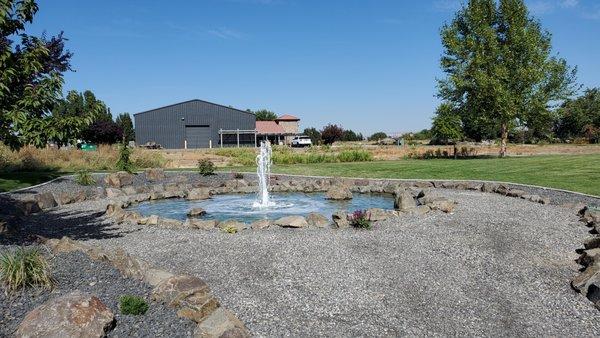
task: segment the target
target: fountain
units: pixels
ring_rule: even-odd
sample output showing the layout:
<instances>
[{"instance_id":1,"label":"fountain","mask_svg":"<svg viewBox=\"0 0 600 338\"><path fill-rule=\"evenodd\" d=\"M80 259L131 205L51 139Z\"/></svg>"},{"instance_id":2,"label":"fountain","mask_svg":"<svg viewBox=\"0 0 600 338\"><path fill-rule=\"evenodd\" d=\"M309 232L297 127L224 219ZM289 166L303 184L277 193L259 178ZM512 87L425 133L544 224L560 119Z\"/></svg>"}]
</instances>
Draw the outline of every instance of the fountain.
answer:
<instances>
[{"instance_id":1,"label":"fountain","mask_svg":"<svg viewBox=\"0 0 600 338\"><path fill-rule=\"evenodd\" d=\"M258 187L259 188L256 200L253 204L253 208L264 209L274 206L274 202L270 201L269 190L269 185L271 166L271 158L272 150L269 140L265 141L261 141L260 151L256 159L257 165Z\"/></svg>"}]
</instances>

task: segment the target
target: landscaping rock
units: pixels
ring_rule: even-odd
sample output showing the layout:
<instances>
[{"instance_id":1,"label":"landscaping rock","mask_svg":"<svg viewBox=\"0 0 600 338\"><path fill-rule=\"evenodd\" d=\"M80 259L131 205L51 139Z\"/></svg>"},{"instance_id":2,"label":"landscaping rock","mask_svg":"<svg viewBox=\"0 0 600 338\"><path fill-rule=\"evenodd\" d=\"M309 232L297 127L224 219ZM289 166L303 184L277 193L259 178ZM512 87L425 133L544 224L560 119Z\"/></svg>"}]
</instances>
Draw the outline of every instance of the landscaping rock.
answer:
<instances>
[{"instance_id":1,"label":"landscaping rock","mask_svg":"<svg viewBox=\"0 0 600 338\"><path fill-rule=\"evenodd\" d=\"M159 227L163 228L172 229L183 228L183 222L173 219L162 218L158 224Z\"/></svg>"},{"instance_id":2,"label":"landscaping rock","mask_svg":"<svg viewBox=\"0 0 600 338\"><path fill-rule=\"evenodd\" d=\"M86 200L87 197L85 192L84 191L80 191L74 192L65 191L59 193L55 195L55 199L58 204L61 205L66 205L68 204L81 202Z\"/></svg>"},{"instance_id":3,"label":"landscaping rock","mask_svg":"<svg viewBox=\"0 0 600 338\"><path fill-rule=\"evenodd\" d=\"M204 230L210 230L215 229L218 225L218 221L214 220L189 219L188 219L184 222L183 226L189 228L199 229Z\"/></svg>"},{"instance_id":4,"label":"landscaping rock","mask_svg":"<svg viewBox=\"0 0 600 338\"><path fill-rule=\"evenodd\" d=\"M526 195L526 192L522 190L516 189L510 189L507 193L506 195L511 197L515 197L520 198L525 195Z\"/></svg>"},{"instance_id":5,"label":"landscaping rock","mask_svg":"<svg viewBox=\"0 0 600 338\"><path fill-rule=\"evenodd\" d=\"M303 228L308 226L309 225L305 218L301 216L288 216L279 219L274 222L275 225L286 228Z\"/></svg>"},{"instance_id":6,"label":"landscaping rock","mask_svg":"<svg viewBox=\"0 0 600 338\"><path fill-rule=\"evenodd\" d=\"M258 220L251 223L250 227L255 230L260 230L268 228L272 225L272 221L267 219L261 219L263 220Z\"/></svg>"},{"instance_id":7,"label":"landscaping rock","mask_svg":"<svg viewBox=\"0 0 600 338\"><path fill-rule=\"evenodd\" d=\"M445 213L452 213L456 204L452 201L444 198L438 198L427 204L432 210L439 210L444 212Z\"/></svg>"},{"instance_id":8,"label":"landscaping rock","mask_svg":"<svg viewBox=\"0 0 600 338\"><path fill-rule=\"evenodd\" d=\"M138 192L136 188L132 186L125 186L127 187L123 187L122 190L123 193L128 196L132 195L136 195Z\"/></svg>"},{"instance_id":9,"label":"landscaping rock","mask_svg":"<svg viewBox=\"0 0 600 338\"><path fill-rule=\"evenodd\" d=\"M587 267L584 271L573 278L571 282L571 286L576 290L585 296L587 296L589 286L594 283L600 283L599 273L600 275L600 267L596 264Z\"/></svg>"},{"instance_id":10,"label":"landscaping rock","mask_svg":"<svg viewBox=\"0 0 600 338\"><path fill-rule=\"evenodd\" d=\"M240 338L250 337L251 335L243 323L230 311L221 307L217 309L197 326L194 332L194 338L210 338L217 337Z\"/></svg>"},{"instance_id":11,"label":"landscaping rock","mask_svg":"<svg viewBox=\"0 0 600 338\"><path fill-rule=\"evenodd\" d=\"M307 215L306 220L309 225L309 226L313 227L322 228L329 226L331 222L328 218L321 214L317 213L311 213Z\"/></svg>"},{"instance_id":12,"label":"landscaping rock","mask_svg":"<svg viewBox=\"0 0 600 338\"><path fill-rule=\"evenodd\" d=\"M196 208L192 208L192 209L188 211L187 216L190 217L195 217L202 216L206 214L206 212L203 208L199 208L200 207Z\"/></svg>"},{"instance_id":13,"label":"landscaping rock","mask_svg":"<svg viewBox=\"0 0 600 338\"><path fill-rule=\"evenodd\" d=\"M337 228L348 228L350 225L347 212L346 210L339 210L332 214L332 220Z\"/></svg>"},{"instance_id":14,"label":"landscaping rock","mask_svg":"<svg viewBox=\"0 0 600 338\"><path fill-rule=\"evenodd\" d=\"M145 272L143 280L150 285L154 287L158 286L159 285L163 282L170 278L174 277L174 274L164 270L151 268L153 269L149 269Z\"/></svg>"},{"instance_id":15,"label":"landscaping rock","mask_svg":"<svg viewBox=\"0 0 600 338\"><path fill-rule=\"evenodd\" d=\"M210 198L210 189L208 188L194 188L189 191L187 195L187 199L192 200L202 200Z\"/></svg>"},{"instance_id":16,"label":"landscaping rock","mask_svg":"<svg viewBox=\"0 0 600 338\"><path fill-rule=\"evenodd\" d=\"M45 192L47 193L43 193L35 195L35 201L36 199L38 205L41 210L49 209L57 206L58 204L55 199L53 194L49 192Z\"/></svg>"},{"instance_id":17,"label":"landscaping rock","mask_svg":"<svg viewBox=\"0 0 600 338\"><path fill-rule=\"evenodd\" d=\"M216 298L212 294L207 284L196 277L185 275L180 275L168 278L155 287L152 292L152 299L163 303L178 310L177 314L181 317L190 319L198 323L202 322L206 318L216 310L220 305Z\"/></svg>"},{"instance_id":18,"label":"landscaping rock","mask_svg":"<svg viewBox=\"0 0 600 338\"><path fill-rule=\"evenodd\" d=\"M32 199L27 199L29 200L25 200L18 202L17 201L17 206L20 211L22 215L27 216L41 211L37 201Z\"/></svg>"},{"instance_id":19,"label":"landscaping rock","mask_svg":"<svg viewBox=\"0 0 600 338\"><path fill-rule=\"evenodd\" d=\"M152 182L164 180L166 176L164 170L160 168L149 168L151 169L146 169L144 173L148 181Z\"/></svg>"},{"instance_id":20,"label":"landscaping rock","mask_svg":"<svg viewBox=\"0 0 600 338\"><path fill-rule=\"evenodd\" d=\"M114 315L100 299L93 295L80 292L81 291L75 291L48 301L27 314L17 330L16 337L104 337L114 324Z\"/></svg>"},{"instance_id":21,"label":"landscaping rock","mask_svg":"<svg viewBox=\"0 0 600 338\"><path fill-rule=\"evenodd\" d=\"M484 182L481 188L481 190L482 192L493 193L498 189L499 185L494 183Z\"/></svg>"},{"instance_id":22,"label":"landscaping rock","mask_svg":"<svg viewBox=\"0 0 600 338\"><path fill-rule=\"evenodd\" d=\"M431 209L428 205L418 205L412 212L419 215L423 215L428 213L432 210Z\"/></svg>"},{"instance_id":23,"label":"landscaping rock","mask_svg":"<svg viewBox=\"0 0 600 338\"><path fill-rule=\"evenodd\" d=\"M393 218L398 217L398 215L395 211L391 210L386 210L378 208L372 208L367 210L367 213L370 221L381 221Z\"/></svg>"},{"instance_id":24,"label":"landscaping rock","mask_svg":"<svg viewBox=\"0 0 600 338\"><path fill-rule=\"evenodd\" d=\"M341 185L334 185L327 191L325 195L326 199L335 200L347 200L352 199L353 195L349 188L345 186Z\"/></svg>"},{"instance_id":25,"label":"landscaping rock","mask_svg":"<svg viewBox=\"0 0 600 338\"><path fill-rule=\"evenodd\" d=\"M137 259L125 252L123 249L120 248L115 250L108 255L109 261L125 276L138 279L144 279L145 274L149 267L147 263Z\"/></svg>"},{"instance_id":26,"label":"landscaping rock","mask_svg":"<svg viewBox=\"0 0 600 338\"><path fill-rule=\"evenodd\" d=\"M121 172L112 173L105 176L104 180L106 184L110 187L116 188L120 188L124 186L132 185L133 183L134 175L131 174L124 171L119 171Z\"/></svg>"},{"instance_id":27,"label":"landscaping rock","mask_svg":"<svg viewBox=\"0 0 600 338\"><path fill-rule=\"evenodd\" d=\"M581 221L585 222L586 224L590 226L594 226L600 224L600 210L595 210L588 208L586 208L583 212L581 219Z\"/></svg>"},{"instance_id":28,"label":"landscaping rock","mask_svg":"<svg viewBox=\"0 0 600 338\"><path fill-rule=\"evenodd\" d=\"M542 197L538 195L531 195L525 194L520 197L526 200L528 200L535 203L546 204L550 204L550 199L546 197Z\"/></svg>"},{"instance_id":29,"label":"landscaping rock","mask_svg":"<svg viewBox=\"0 0 600 338\"><path fill-rule=\"evenodd\" d=\"M106 190L106 194L107 198L114 198L121 197L125 196L125 194L122 190L115 188L107 188Z\"/></svg>"},{"instance_id":30,"label":"landscaping rock","mask_svg":"<svg viewBox=\"0 0 600 338\"><path fill-rule=\"evenodd\" d=\"M406 212L411 211L416 208L416 204L415 200L411 194L407 191L403 189L395 191L394 195L394 208L399 211Z\"/></svg>"},{"instance_id":31,"label":"landscaping rock","mask_svg":"<svg viewBox=\"0 0 600 338\"><path fill-rule=\"evenodd\" d=\"M159 219L160 218L156 215L152 215L148 217L148 220L146 224L147 225L155 226L158 225Z\"/></svg>"},{"instance_id":32,"label":"landscaping rock","mask_svg":"<svg viewBox=\"0 0 600 338\"><path fill-rule=\"evenodd\" d=\"M584 243L584 248L587 250L591 249L600 248L600 236L593 236L595 237L590 237L584 240L583 245Z\"/></svg>"}]
</instances>

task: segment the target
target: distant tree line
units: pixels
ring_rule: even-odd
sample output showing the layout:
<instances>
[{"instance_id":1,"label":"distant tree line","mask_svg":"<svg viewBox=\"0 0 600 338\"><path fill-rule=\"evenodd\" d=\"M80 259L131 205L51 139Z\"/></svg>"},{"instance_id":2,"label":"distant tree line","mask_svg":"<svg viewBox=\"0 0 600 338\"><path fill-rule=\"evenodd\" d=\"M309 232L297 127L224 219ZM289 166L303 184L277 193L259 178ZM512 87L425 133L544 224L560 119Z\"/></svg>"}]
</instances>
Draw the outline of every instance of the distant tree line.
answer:
<instances>
[{"instance_id":1,"label":"distant tree line","mask_svg":"<svg viewBox=\"0 0 600 338\"><path fill-rule=\"evenodd\" d=\"M340 141L346 141L351 142L356 141L360 141L364 140L364 136L361 134L349 129L346 130L339 126L335 124L329 124L324 127L320 130L313 127L304 129L303 134L310 137L312 142L314 145L321 144L329 145L335 142Z\"/></svg>"}]
</instances>

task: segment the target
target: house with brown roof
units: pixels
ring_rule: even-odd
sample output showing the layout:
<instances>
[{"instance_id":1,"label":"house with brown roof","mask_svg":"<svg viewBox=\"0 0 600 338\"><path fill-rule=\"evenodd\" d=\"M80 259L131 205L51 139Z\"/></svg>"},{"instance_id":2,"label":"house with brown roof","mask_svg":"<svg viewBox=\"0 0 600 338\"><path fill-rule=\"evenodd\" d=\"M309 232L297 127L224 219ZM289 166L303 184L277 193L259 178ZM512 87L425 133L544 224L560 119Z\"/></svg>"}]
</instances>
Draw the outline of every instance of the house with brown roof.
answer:
<instances>
[{"instance_id":1,"label":"house with brown roof","mask_svg":"<svg viewBox=\"0 0 600 338\"><path fill-rule=\"evenodd\" d=\"M290 145L293 138L299 134L299 123L300 119L294 116L285 114L272 121L256 121L256 130L258 141L268 140L273 144L283 144Z\"/></svg>"}]
</instances>

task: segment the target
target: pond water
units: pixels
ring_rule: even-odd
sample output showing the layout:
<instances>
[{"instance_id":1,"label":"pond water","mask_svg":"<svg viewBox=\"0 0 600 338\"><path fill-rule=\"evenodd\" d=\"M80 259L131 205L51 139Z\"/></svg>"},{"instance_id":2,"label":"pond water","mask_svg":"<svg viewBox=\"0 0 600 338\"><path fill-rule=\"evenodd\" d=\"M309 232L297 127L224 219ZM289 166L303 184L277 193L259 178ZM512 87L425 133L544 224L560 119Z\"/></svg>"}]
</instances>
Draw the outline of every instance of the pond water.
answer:
<instances>
[{"instance_id":1,"label":"pond water","mask_svg":"<svg viewBox=\"0 0 600 338\"><path fill-rule=\"evenodd\" d=\"M341 201L334 201L325 199L325 193L276 193L271 196L271 200L275 205L267 208L254 208L253 204L256 199L256 194L215 195L212 199L197 201L190 201L183 199L171 199L145 202L130 206L127 210L136 211L145 216L154 215L165 218L183 220L187 219L187 212L193 208L203 208L207 213L201 219L213 219L221 221L231 219L247 222L263 219L273 219L293 215L306 215L312 212L318 212L328 217L337 210L342 209L352 212L356 210L363 210L371 208L393 209L394 202L391 195L367 194L354 194L353 200Z\"/></svg>"}]
</instances>

